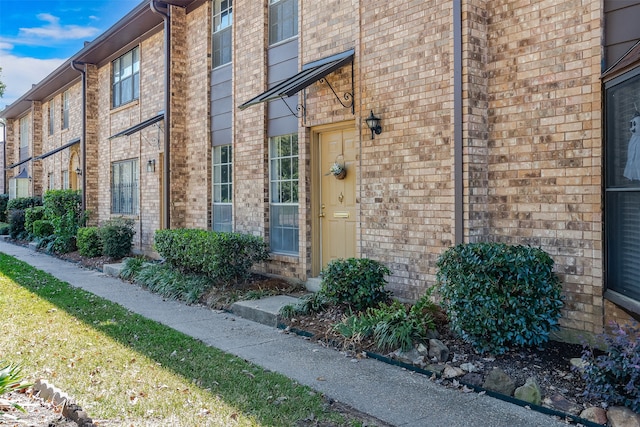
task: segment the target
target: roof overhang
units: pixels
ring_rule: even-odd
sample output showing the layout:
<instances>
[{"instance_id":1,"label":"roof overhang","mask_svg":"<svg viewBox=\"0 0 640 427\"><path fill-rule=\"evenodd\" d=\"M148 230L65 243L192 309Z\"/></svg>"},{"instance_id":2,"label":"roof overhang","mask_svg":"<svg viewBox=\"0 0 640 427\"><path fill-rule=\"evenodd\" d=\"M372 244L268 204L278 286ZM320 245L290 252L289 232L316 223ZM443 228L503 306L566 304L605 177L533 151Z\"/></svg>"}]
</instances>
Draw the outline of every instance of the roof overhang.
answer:
<instances>
[{"instance_id":1,"label":"roof overhang","mask_svg":"<svg viewBox=\"0 0 640 427\"><path fill-rule=\"evenodd\" d=\"M22 160L16 163L10 165L6 167L6 170L9 170L21 165L33 159L31 158L33 157L29 157L27 158Z\"/></svg>"},{"instance_id":2,"label":"roof overhang","mask_svg":"<svg viewBox=\"0 0 640 427\"><path fill-rule=\"evenodd\" d=\"M123 136L128 136L135 133L164 119L164 110L155 116L148 119L140 123L130 127L115 134L109 137L109 139L112 139Z\"/></svg>"},{"instance_id":3,"label":"roof overhang","mask_svg":"<svg viewBox=\"0 0 640 427\"><path fill-rule=\"evenodd\" d=\"M39 156L35 157L34 160L41 160L46 158L61 151L74 145L80 143L80 138L77 138L57 148Z\"/></svg>"},{"instance_id":4,"label":"roof overhang","mask_svg":"<svg viewBox=\"0 0 640 427\"><path fill-rule=\"evenodd\" d=\"M271 88L237 107L243 110L249 107L260 103L291 96L295 94L340 68L345 65L353 62L354 54L354 48L344 52L334 55L306 64L301 71L294 75L277 84Z\"/></svg>"}]
</instances>

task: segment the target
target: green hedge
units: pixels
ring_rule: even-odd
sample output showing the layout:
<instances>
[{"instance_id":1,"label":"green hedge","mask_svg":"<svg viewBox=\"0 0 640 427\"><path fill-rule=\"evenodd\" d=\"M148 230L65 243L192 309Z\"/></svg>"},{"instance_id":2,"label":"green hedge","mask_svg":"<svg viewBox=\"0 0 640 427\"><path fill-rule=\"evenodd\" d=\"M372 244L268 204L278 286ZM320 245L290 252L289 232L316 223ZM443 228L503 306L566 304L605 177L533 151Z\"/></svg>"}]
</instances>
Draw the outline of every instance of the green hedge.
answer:
<instances>
[{"instance_id":1,"label":"green hedge","mask_svg":"<svg viewBox=\"0 0 640 427\"><path fill-rule=\"evenodd\" d=\"M102 255L103 247L98 228L96 227L84 227L77 230L76 242L80 255L88 257L97 257Z\"/></svg>"},{"instance_id":2,"label":"green hedge","mask_svg":"<svg viewBox=\"0 0 640 427\"><path fill-rule=\"evenodd\" d=\"M34 232L34 223L37 221L41 221L45 219L45 210L43 206L37 206L25 209L25 221L24 225L25 229L28 233L33 234Z\"/></svg>"},{"instance_id":3,"label":"green hedge","mask_svg":"<svg viewBox=\"0 0 640 427\"><path fill-rule=\"evenodd\" d=\"M562 306L561 285L553 271L554 261L544 250L525 246L513 246L497 243L473 243L458 245L445 251L438 260L437 280L442 298L442 305L449 317L451 327L480 352L504 353L513 346L535 346L547 341L551 330L557 329Z\"/></svg>"},{"instance_id":4,"label":"green hedge","mask_svg":"<svg viewBox=\"0 0 640 427\"><path fill-rule=\"evenodd\" d=\"M50 236L54 233L54 229L53 225L49 220L39 220L33 221L32 226L32 231L33 235L37 238L42 238Z\"/></svg>"},{"instance_id":5,"label":"green hedge","mask_svg":"<svg viewBox=\"0 0 640 427\"><path fill-rule=\"evenodd\" d=\"M102 243L102 254L112 258L119 259L129 255L132 245L132 240L135 233L134 228L134 221L130 219L120 218L115 218L108 221L98 229L98 234Z\"/></svg>"},{"instance_id":6,"label":"green hedge","mask_svg":"<svg viewBox=\"0 0 640 427\"><path fill-rule=\"evenodd\" d=\"M267 247L262 238L254 236L235 233L227 233L195 229L175 229L173 230L157 230L154 237L156 251L172 266L185 272L203 274L224 284L231 284L245 281L250 276L252 265L267 260L269 256Z\"/></svg>"}]
</instances>

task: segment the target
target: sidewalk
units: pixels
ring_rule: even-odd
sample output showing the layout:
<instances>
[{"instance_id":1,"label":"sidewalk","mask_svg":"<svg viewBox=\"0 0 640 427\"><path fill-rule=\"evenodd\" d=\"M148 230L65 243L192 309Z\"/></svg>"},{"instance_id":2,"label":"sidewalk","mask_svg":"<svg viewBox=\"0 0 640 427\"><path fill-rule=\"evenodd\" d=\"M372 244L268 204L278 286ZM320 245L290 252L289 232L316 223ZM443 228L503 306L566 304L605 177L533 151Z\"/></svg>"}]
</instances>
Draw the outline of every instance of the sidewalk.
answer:
<instances>
[{"instance_id":1,"label":"sidewalk","mask_svg":"<svg viewBox=\"0 0 640 427\"><path fill-rule=\"evenodd\" d=\"M558 421L549 416L483 395L472 393L464 393L435 384L425 377L372 359L353 360L340 353L271 327L249 321L225 312L214 311L203 307L188 306L176 301L165 301L160 297L131 284L95 271L83 269L74 264L0 240L0 252L10 255L77 287L119 304L134 312L201 340L207 344L293 379L345 404L395 426L428 427L482 426L493 427L534 426L567 426L564 422Z\"/></svg>"}]
</instances>

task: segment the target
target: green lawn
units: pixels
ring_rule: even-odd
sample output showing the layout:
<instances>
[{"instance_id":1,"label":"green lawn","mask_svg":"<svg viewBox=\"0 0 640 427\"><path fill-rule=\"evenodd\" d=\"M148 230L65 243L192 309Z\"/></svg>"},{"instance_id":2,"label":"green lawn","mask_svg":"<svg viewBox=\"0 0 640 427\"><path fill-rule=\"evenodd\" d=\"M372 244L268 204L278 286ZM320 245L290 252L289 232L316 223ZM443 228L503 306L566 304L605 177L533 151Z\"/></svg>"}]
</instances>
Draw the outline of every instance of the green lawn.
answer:
<instances>
[{"instance_id":1,"label":"green lawn","mask_svg":"<svg viewBox=\"0 0 640 427\"><path fill-rule=\"evenodd\" d=\"M14 258L0 254L0 360L21 364L27 381L43 378L69 394L95 420L120 420L128 425L189 426L294 426L298 421L310 418L334 422L338 425L360 425L356 420L346 421L341 415L327 411L323 398L312 390L276 373L269 372L160 324L130 312L120 306L89 293L72 287Z\"/></svg>"}]
</instances>

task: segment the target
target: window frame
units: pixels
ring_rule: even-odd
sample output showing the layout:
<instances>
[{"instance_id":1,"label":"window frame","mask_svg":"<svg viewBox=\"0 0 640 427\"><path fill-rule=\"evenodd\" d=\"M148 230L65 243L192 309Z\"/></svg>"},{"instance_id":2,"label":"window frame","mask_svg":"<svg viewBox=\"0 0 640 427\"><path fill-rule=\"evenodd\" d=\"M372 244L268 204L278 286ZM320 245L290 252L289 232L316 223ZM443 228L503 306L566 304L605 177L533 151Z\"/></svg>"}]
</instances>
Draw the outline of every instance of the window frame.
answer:
<instances>
[{"instance_id":1,"label":"window frame","mask_svg":"<svg viewBox=\"0 0 640 427\"><path fill-rule=\"evenodd\" d=\"M300 179L299 170L300 166L299 149L299 141L297 132L285 135L277 136L269 138L269 203L270 217L269 224L270 248L271 252L292 256L299 256L300 245L299 202L299 187ZM288 137L289 152L282 154L284 144L276 148L273 144L283 144ZM286 238L292 241L290 246L285 243ZM285 176L283 172L290 172L290 177Z\"/></svg>"},{"instance_id":2,"label":"window frame","mask_svg":"<svg viewBox=\"0 0 640 427\"><path fill-rule=\"evenodd\" d=\"M28 157L29 151L30 129L30 116L25 116L20 119L20 137L19 154L20 160Z\"/></svg>"},{"instance_id":3,"label":"window frame","mask_svg":"<svg viewBox=\"0 0 640 427\"><path fill-rule=\"evenodd\" d=\"M140 96L140 47L137 46L129 51L112 61L111 66L111 102L112 108L117 108L138 100ZM126 98L124 97L125 89L127 89Z\"/></svg>"},{"instance_id":4,"label":"window frame","mask_svg":"<svg viewBox=\"0 0 640 427\"><path fill-rule=\"evenodd\" d=\"M64 170L61 172L62 178L62 188L63 190L67 190L70 189L69 172L69 170Z\"/></svg>"},{"instance_id":5,"label":"window frame","mask_svg":"<svg viewBox=\"0 0 640 427\"><path fill-rule=\"evenodd\" d=\"M48 101L49 117L48 130L50 136L55 134L55 97Z\"/></svg>"},{"instance_id":6,"label":"window frame","mask_svg":"<svg viewBox=\"0 0 640 427\"><path fill-rule=\"evenodd\" d=\"M231 143L227 145L213 146L212 161L212 222L211 226L213 231L228 232L233 232L233 151Z\"/></svg>"},{"instance_id":7,"label":"window frame","mask_svg":"<svg viewBox=\"0 0 640 427\"><path fill-rule=\"evenodd\" d=\"M111 214L118 215L135 216L139 215L140 205L140 197L139 193L140 187L139 183L140 177L139 162L138 158L116 161L111 163L110 187L111 197L110 210ZM124 178L130 178L128 181ZM125 174L129 171L129 175Z\"/></svg>"},{"instance_id":8,"label":"window frame","mask_svg":"<svg viewBox=\"0 0 640 427\"><path fill-rule=\"evenodd\" d=\"M233 52L233 34L232 30L233 24L233 0L214 0L212 9L213 13L212 26L212 66L215 68L231 63Z\"/></svg>"},{"instance_id":9,"label":"window frame","mask_svg":"<svg viewBox=\"0 0 640 427\"><path fill-rule=\"evenodd\" d=\"M298 36L299 32L298 13L298 0L269 0L268 32L269 45L272 46ZM287 7L292 7L293 11L289 14L285 14Z\"/></svg>"},{"instance_id":10,"label":"window frame","mask_svg":"<svg viewBox=\"0 0 640 427\"><path fill-rule=\"evenodd\" d=\"M62 129L68 129L69 127L70 111L70 95L69 90L63 92L62 99Z\"/></svg>"}]
</instances>

